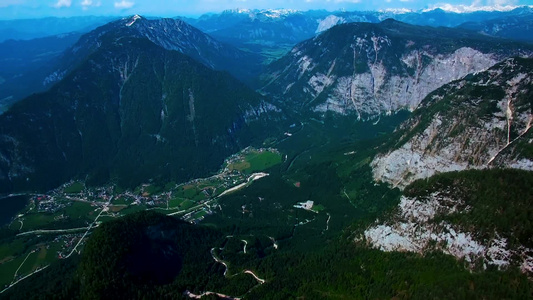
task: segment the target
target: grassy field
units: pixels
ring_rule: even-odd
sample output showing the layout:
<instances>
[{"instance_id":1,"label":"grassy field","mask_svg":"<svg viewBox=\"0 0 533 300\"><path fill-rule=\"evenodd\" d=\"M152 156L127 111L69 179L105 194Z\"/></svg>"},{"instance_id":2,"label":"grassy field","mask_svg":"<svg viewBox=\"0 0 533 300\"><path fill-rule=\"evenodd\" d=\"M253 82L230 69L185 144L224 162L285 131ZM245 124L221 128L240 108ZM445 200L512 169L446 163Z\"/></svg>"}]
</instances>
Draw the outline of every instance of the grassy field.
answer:
<instances>
[{"instance_id":1,"label":"grassy field","mask_svg":"<svg viewBox=\"0 0 533 300\"><path fill-rule=\"evenodd\" d=\"M127 209L127 205L112 205L114 206L109 206L110 211L113 212L118 212L125 209L126 207Z\"/></svg>"},{"instance_id":2,"label":"grassy field","mask_svg":"<svg viewBox=\"0 0 533 300\"><path fill-rule=\"evenodd\" d=\"M203 210L202 210L200 211L199 211L195 213L194 213L192 217L195 219L198 219L199 218L207 215L207 212Z\"/></svg>"},{"instance_id":3,"label":"grassy field","mask_svg":"<svg viewBox=\"0 0 533 300\"><path fill-rule=\"evenodd\" d=\"M153 195L156 194L162 190L160 187L153 185L149 185L145 187L144 187L143 191L149 195Z\"/></svg>"},{"instance_id":4,"label":"grassy field","mask_svg":"<svg viewBox=\"0 0 533 300\"><path fill-rule=\"evenodd\" d=\"M2 287L7 284L9 284L13 281L14 275L16 271L19 267L26 257L28 253L26 253L26 254L18 256L18 257L8 262L4 263L0 265L0 287Z\"/></svg>"},{"instance_id":5,"label":"grassy field","mask_svg":"<svg viewBox=\"0 0 533 300\"><path fill-rule=\"evenodd\" d=\"M129 201L125 198L127 197L116 197L118 198L114 198L113 203L115 205L126 205L130 203L132 201Z\"/></svg>"},{"instance_id":6,"label":"grassy field","mask_svg":"<svg viewBox=\"0 0 533 300\"><path fill-rule=\"evenodd\" d=\"M17 277L28 275L28 274L57 260L57 253L61 248L62 243L61 241L49 243L47 247L45 244L31 245L26 245L28 248L22 253L26 242L32 243L30 241L19 238L10 243L0 247L0 254L7 259L5 261L0 263L0 287L1 287L12 282L16 271L18 269ZM25 260L24 264L21 263Z\"/></svg>"},{"instance_id":7,"label":"grassy field","mask_svg":"<svg viewBox=\"0 0 533 300\"><path fill-rule=\"evenodd\" d=\"M28 274L32 272L38 268L44 266L43 261L47 254L48 250L44 247L39 247L41 248L36 249L34 253L31 253L28 257L28 258L20 268L17 274L18 275L24 275Z\"/></svg>"},{"instance_id":8,"label":"grassy field","mask_svg":"<svg viewBox=\"0 0 533 300\"><path fill-rule=\"evenodd\" d=\"M185 210L190 208L194 206L195 204L196 206L196 202L194 202L190 200L186 200L182 202L180 206L180 209Z\"/></svg>"},{"instance_id":9,"label":"grassy field","mask_svg":"<svg viewBox=\"0 0 533 300\"><path fill-rule=\"evenodd\" d=\"M180 190L179 190L175 193L176 198L186 199L191 200L196 202L199 201L206 199L207 197L202 191L202 189L192 185L187 185L189 186L185 186ZM175 207L173 206L171 205L171 207Z\"/></svg>"},{"instance_id":10,"label":"grassy field","mask_svg":"<svg viewBox=\"0 0 533 300\"><path fill-rule=\"evenodd\" d=\"M317 205L313 205L312 210L318 212L322 211L326 208L323 205L319 204Z\"/></svg>"},{"instance_id":11,"label":"grassy field","mask_svg":"<svg viewBox=\"0 0 533 300\"><path fill-rule=\"evenodd\" d=\"M169 200L169 208L178 208L185 200L186 199L175 197L174 197Z\"/></svg>"},{"instance_id":12,"label":"grassy field","mask_svg":"<svg viewBox=\"0 0 533 300\"><path fill-rule=\"evenodd\" d=\"M55 215L54 214L36 213L31 213L33 214L28 214L23 217L23 226L22 231L27 231L39 229L42 229L54 222L56 220L54 219Z\"/></svg>"},{"instance_id":13,"label":"grassy field","mask_svg":"<svg viewBox=\"0 0 533 300\"><path fill-rule=\"evenodd\" d=\"M9 257L11 257L23 251L24 247L24 241L22 238L18 238L9 243L0 245L0 257L3 259Z\"/></svg>"},{"instance_id":14,"label":"grassy field","mask_svg":"<svg viewBox=\"0 0 533 300\"><path fill-rule=\"evenodd\" d=\"M142 205L131 205L121 211L121 214L124 215L130 214L133 213L140 211L146 210L146 206Z\"/></svg>"},{"instance_id":15,"label":"grassy field","mask_svg":"<svg viewBox=\"0 0 533 300\"><path fill-rule=\"evenodd\" d=\"M83 183L81 182L75 182L64 188L64 193L70 194L79 193L85 188Z\"/></svg>"},{"instance_id":16,"label":"grassy field","mask_svg":"<svg viewBox=\"0 0 533 300\"><path fill-rule=\"evenodd\" d=\"M236 170L248 174L267 169L275 165L280 164L282 160L282 156L278 153L269 151L252 151L249 153L247 153L242 161L232 163L228 165L228 170Z\"/></svg>"},{"instance_id":17,"label":"grassy field","mask_svg":"<svg viewBox=\"0 0 533 300\"><path fill-rule=\"evenodd\" d=\"M82 202L74 202L69 206L65 208L64 213L70 217L70 218L75 219L85 218L94 219L96 216L94 212L96 208L92 206L88 203Z\"/></svg>"}]
</instances>

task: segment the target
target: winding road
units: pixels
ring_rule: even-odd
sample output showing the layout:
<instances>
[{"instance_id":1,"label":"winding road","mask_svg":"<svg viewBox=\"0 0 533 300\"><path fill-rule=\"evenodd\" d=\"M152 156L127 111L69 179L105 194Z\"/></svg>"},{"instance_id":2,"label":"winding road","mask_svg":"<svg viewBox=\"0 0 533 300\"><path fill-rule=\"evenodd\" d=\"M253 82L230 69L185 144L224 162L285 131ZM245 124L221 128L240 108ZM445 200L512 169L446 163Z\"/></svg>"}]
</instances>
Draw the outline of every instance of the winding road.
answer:
<instances>
[{"instance_id":1,"label":"winding road","mask_svg":"<svg viewBox=\"0 0 533 300\"><path fill-rule=\"evenodd\" d=\"M228 267L227 263L221 260L217 257L216 256L214 253L215 248L212 248L211 251L212 256L214 260L218 263L220 263L224 265L225 267L224 276L227 276Z\"/></svg>"}]
</instances>

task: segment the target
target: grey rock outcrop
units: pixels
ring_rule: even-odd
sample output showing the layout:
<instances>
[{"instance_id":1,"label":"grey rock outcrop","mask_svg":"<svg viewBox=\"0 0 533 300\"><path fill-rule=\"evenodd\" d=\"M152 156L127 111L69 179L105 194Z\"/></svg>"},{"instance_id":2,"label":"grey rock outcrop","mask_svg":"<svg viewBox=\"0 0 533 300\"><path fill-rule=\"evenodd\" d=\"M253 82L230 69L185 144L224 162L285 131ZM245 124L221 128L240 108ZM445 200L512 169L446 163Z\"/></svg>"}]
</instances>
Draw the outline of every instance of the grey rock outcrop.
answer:
<instances>
[{"instance_id":1,"label":"grey rock outcrop","mask_svg":"<svg viewBox=\"0 0 533 300\"><path fill-rule=\"evenodd\" d=\"M532 148L533 136L530 130L533 122L533 117L531 104L533 73L533 59L516 59L507 60L484 72L456 81L441 88L426 98L421 104L418 112L402 125L399 132L404 133L394 148L387 153L377 155L371 163L375 180L386 182L402 188L417 179L427 178L437 173L470 169L479 169L497 166L529 170L533 170L532 158L526 154Z\"/></svg>"},{"instance_id":2,"label":"grey rock outcrop","mask_svg":"<svg viewBox=\"0 0 533 300\"><path fill-rule=\"evenodd\" d=\"M501 60L514 55L527 56L533 53L533 47L485 37L452 29L422 27L409 25L392 20L387 20L379 24L355 23L336 26L315 38L299 44L286 56L270 65L263 79L264 86L262 91L273 96L286 105L297 110L305 110L323 115L329 111L344 115L354 115L359 119L368 119L380 114L390 114L403 109L413 111L428 94L443 85L463 77L468 74L485 70Z\"/></svg>"}]
</instances>

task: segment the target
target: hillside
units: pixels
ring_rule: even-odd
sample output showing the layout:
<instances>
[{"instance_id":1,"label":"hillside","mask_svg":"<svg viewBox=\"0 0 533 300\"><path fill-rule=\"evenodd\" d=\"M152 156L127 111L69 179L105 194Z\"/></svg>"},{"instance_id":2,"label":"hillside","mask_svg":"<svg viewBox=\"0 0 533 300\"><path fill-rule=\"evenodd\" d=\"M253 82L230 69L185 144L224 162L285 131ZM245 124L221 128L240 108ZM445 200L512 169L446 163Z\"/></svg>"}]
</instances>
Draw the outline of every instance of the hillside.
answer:
<instances>
[{"instance_id":1,"label":"hillside","mask_svg":"<svg viewBox=\"0 0 533 300\"><path fill-rule=\"evenodd\" d=\"M371 163L375 180L387 182L395 186L404 187L415 180L426 178L438 173L470 169L481 169L493 167L503 167L533 170L531 139L531 126L533 121L531 97L532 99L533 59L514 58L505 60L486 71L467 76L442 87L429 95L420 105L408 121L401 125L396 136L388 143L393 146L388 152L377 155Z\"/></svg>"},{"instance_id":2,"label":"hillside","mask_svg":"<svg viewBox=\"0 0 533 300\"><path fill-rule=\"evenodd\" d=\"M50 86L45 80L57 64L63 52L77 42L82 33L70 33L66 34L58 35L28 40L8 40L0 43L0 62L3 66L0 70L0 113L3 113L11 104L32 94L32 93L45 91Z\"/></svg>"},{"instance_id":3,"label":"hillside","mask_svg":"<svg viewBox=\"0 0 533 300\"><path fill-rule=\"evenodd\" d=\"M343 115L353 115L358 119L367 119L382 114L391 114L403 109L414 110L429 93L443 85L471 73L484 70L506 57L517 55L530 55L533 51L533 46L486 37L463 30L414 26L392 20L386 20L379 24L357 23L339 25L314 38L297 45L285 56L269 65L262 78L264 93L272 96L286 107L298 111L322 116L330 112Z\"/></svg>"},{"instance_id":4,"label":"hillside","mask_svg":"<svg viewBox=\"0 0 533 300\"><path fill-rule=\"evenodd\" d=\"M110 179L118 179L122 185L132 185L153 178L184 180L218 168L224 158L251 144L260 142L276 129L281 117L278 109L226 73L214 71L175 51L169 51L155 45L146 39L124 38L120 32L111 32L100 37L102 44L78 68L47 92L32 96L18 103L0 117L0 169L1 191L28 189L46 189L58 185L74 176L87 177L89 182L105 183Z\"/></svg>"},{"instance_id":5,"label":"hillside","mask_svg":"<svg viewBox=\"0 0 533 300\"><path fill-rule=\"evenodd\" d=\"M384 220L378 221L366 230L360 240L384 251L407 251L421 253L426 253L438 250L464 261L466 266L475 270L484 270L494 268L503 270L513 267L518 268L529 276L533 275L533 260L531 254L533 244L531 228L532 214L530 207L533 183L532 172L513 170L492 169L494 170L475 170L446 173L434 176L426 180L418 180L406 187L396 212Z\"/></svg>"},{"instance_id":6,"label":"hillside","mask_svg":"<svg viewBox=\"0 0 533 300\"><path fill-rule=\"evenodd\" d=\"M492 36L529 42L533 42L533 19L531 14L525 14L523 15L511 16L499 19L464 23L458 26L458 28L466 29Z\"/></svg>"},{"instance_id":7,"label":"hillside","mask_svg":"<svg viewBox=\"0 0 533 300\"><path fill-rule=\"evenodd\" d=\"M213 69L227 71L237 78L245 81L260 71L260 62L258 56L240 50L232 46L220 42L183 21L165 18L161 19L149 19L136 15L106 24L82 36L79 41L64 53L61 64L56 72L61 75L69 71L71 66L79 63L84 60L86 56L97 50L103 42L101 38L107 33L113 32L116 36L135 38L145 38L164 49L178 51L192 58Z\"/></svg>"}]
</instances>

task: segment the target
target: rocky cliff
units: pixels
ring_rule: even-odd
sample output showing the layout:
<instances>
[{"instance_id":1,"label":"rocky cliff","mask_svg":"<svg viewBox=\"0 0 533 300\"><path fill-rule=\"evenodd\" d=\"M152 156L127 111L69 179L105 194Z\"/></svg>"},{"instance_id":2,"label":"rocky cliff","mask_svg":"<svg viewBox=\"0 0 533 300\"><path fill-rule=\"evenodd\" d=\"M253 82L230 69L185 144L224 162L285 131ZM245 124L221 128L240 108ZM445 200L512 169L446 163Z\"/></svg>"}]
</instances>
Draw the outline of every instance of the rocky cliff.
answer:
<instances>
[{"instance_id":1,"label":"rocky cliff","mask_svg":"<svg viewBox=\"0 0 533 300\"><path fill-rule=\"evenodd\" d=\"M384 220L377 220L357 239L383 251L405 251L423 253L438 250L464 260L467 266L474 269L485 269L490 266L505 269L513 265L529 275L533 275L533 241L528 224L531 214L530 203L533 184L532 172L495 169L492 170L455 172L438 175L426 181L420 180L407 187L396 210Z\"/></svg>"},{"instance_id":2,"label":"rocky cliff","mask_svg":"<svg viewBox=\"0 0 533 300\"><path fill-rule=\"evenodd\" d=\"M383 181L402 188L417 179L430 177L436 173L469 169L481 169L496 166L533 170L532 141L533 136L530 130L533 120L531 99L533 95L532 83L533 77L533 59L512 58L498 64L486 71L468 76L444 86L431 94L422 102L413 116L400 127L397 134L402 134L391 151L376 156L371 163L375 180Z\"/></svg>"},{"instance_id":3,"label":"rocky cliff","mask_svg":"<svg viewBox=\"0 0 533 300\"><path fill-rule=\"evenodd\" d=\"M533 53L532 45L526 45L494 39L454 29L421 27L409 25L392 20L387 20L379 24L355 23L336 26L315 38L299 44L288 54L279 60L271 64L263 77L263 92L272 95L288 106L301 110L309 110L322 115L329 111L344 115L353 114L359 119L365 119L383 113L389 114L402 109L414 110L429 93L443 85L471 73L484 70L501 60L512 55L528 55Z\"/></svg>"}]
</instances>

